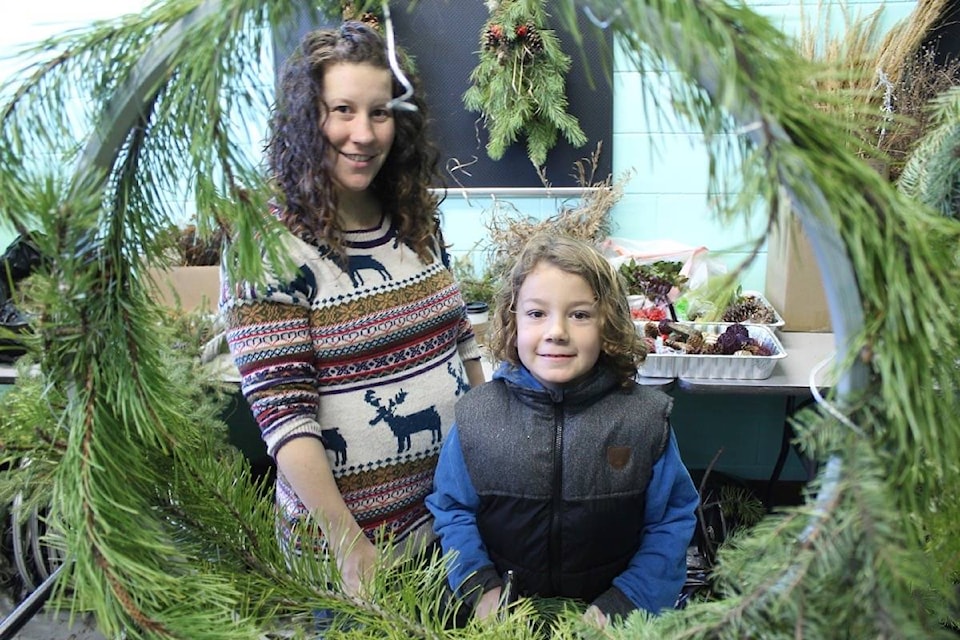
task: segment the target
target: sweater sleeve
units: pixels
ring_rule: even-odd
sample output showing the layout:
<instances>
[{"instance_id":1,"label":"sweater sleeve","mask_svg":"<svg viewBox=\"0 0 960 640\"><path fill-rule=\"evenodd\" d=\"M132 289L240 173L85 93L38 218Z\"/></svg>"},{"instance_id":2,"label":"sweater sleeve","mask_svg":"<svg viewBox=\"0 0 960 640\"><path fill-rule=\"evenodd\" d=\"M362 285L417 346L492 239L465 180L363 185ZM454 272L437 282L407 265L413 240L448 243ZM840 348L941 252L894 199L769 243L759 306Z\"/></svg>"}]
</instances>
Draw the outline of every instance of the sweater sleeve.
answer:
<instances>
[{"instance_id":1,"label":"sweater sleeve","mask_svg":"<svg viewBox=\"0 0 960 640\"><path fill-rule=\"evenodd\" d=\"M451 588L460 596L472 602L484 592L501 585L501 580L487 553L476 523L476 515L479 499L471 480L462 454L458 432L455 424L444 440L434 478L434 490L426 499L426 503L434 518L434 530L438 534L443 552L449 557L448 578Z\"/></svg>"},{"instance_id":2,"label":"sweater sleeve","mask_svg":"<svg viewBox=\"0 0 960 640\"><path fill-rule=\"evenodd\" d=\"M687 470L681 459L675 436L671 430L669 441L664 453L655 464L647 493L644 530L641 545L625 571L613 581L613 587L593 602L608 615L613 614L625 616L630 613L628 603L654 614L673 607L686 580L686 552L694 534L699 496Z\"/></svg>"},{"instance_id":3,"label":"sweater sleeve","mask_svg":"<svg viewBox=\"0 0 960 640\"><path fill-rule=\"evenodd\" d=\"M259 295L248 285L242 285L227 293L219 307L226 327L226 337L232 356L241 376L241 388L259 428L269 455L273 456L282 445L295 437L310 436L321 438L321 427L317 422L319 395L315 382L317 373L314 364L314 353L310 332L309 309L281 291L269 288L264 296Z\"/></svg>"},{"instance_id":4,"label":"sweater sleeve","mask_svg":"<svg viewBox=\"0 0 960 640\"><path fill-rule=\"evenodd\" d=\"M467 317L465 305L462 310L462 316L459 323L458 332L457 345L458 353L462 360L479 359L482 355L473 328Z\"/></svg>"}]
</instances>

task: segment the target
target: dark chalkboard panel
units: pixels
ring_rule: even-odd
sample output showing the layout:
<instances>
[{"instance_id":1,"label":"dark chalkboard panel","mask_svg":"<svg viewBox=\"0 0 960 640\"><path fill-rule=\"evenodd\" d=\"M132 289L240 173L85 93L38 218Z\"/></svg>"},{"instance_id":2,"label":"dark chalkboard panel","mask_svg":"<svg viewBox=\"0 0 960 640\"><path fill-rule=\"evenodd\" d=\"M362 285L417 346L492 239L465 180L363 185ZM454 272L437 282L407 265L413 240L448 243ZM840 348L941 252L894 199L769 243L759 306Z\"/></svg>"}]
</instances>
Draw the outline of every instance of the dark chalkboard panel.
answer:
<instances>
[{"instance_id":1,"label":"dark chalkboard panel","mask_svg":"<svg viewBox=\"0 0 960 640\"><path fill-rule=\"evenodd\" d=\"M469 75L477 65L481 31L489 15L482 0L419 0L410 11L406 3L390 3L396 40L414 59L421 77L430 114L433 136L441 149L441 166L447 170L445 181L449 188L539 188L543 185L527 155L523 137L498 161L491 160L486 153L486 131L478 121L479 114L465 109L461 98L470 85ZM570 113L577 117L589 141L581 148L572 147L562 137L548 156L546 175L553 188L580 186L572 175L574 163L590 156L601 141L603 149L596 175L600 181L612 173L612 116L613 94L610 82L611 35L601 33L581 13L579 29L583 36L582 49L558 23L553 25L564 49L573 60L566 82ZM303 12L286 28L274 35L275 60L278 66L293 50L303 33L319 26L339 23L338 19L329 20L314 12Z\"/></svg>"}]
</instances>

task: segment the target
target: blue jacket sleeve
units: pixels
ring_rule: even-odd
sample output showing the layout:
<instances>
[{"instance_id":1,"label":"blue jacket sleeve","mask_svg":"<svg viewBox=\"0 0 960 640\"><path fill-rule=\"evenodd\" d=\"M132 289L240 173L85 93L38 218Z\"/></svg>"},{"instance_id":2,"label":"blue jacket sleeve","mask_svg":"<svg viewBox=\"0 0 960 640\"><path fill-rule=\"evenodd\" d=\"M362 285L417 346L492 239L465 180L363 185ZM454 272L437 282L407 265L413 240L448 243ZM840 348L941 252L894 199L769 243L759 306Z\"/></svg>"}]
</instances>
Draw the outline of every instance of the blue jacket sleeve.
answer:
<instances>
[{"instance_id":1,"label":"blue jacket sleeve","mask_svg":"<svg viewBox=\"0 0 960 640\"><path fill-rule=\"evenodd\" d=\"M461 596L470 592L471 600L489 589L500 585L500 579L482 541L476 522L476 514L479 504L479 499L471 480L462 454L457 427L453 425L442 446L434 478L434 490L426 499L426 503L434 518L434 529L439 537L442 549L445 555L455 554L448 563L448 578L451 588Z\"/></svg>"},{"instance_id":2,"label":"blue jacket sleeve","mask_svg":"<svg viewBox=\"0 0 960 640\"><path fill-rule=\"evenodd\" d=\"M675 436L671 429L669 441L664 453L655 465L647 492L644 533L640 547L625 571L613 581L613 585L637 607L655 614L664 609L673 608L686 579L686 552L692 540L696 524L696 509L699 503L699 496L688 472L681 459ZM603 610L604 606L597 601L598 606Z\"/></svg>"}]
</instances>

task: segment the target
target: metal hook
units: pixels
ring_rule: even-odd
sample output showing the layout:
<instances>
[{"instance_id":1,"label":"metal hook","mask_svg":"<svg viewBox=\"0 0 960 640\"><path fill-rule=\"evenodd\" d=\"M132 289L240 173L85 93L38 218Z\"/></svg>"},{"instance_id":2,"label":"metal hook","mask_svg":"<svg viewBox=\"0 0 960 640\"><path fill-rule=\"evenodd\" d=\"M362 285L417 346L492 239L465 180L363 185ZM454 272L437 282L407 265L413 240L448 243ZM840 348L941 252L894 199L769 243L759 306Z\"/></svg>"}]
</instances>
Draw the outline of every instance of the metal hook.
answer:
<instances>
[{"instance_id":1,"label":"metal hook","mask_svg":"<svg viewBox=\"0 0 960 640\"><path fill-rule=\"evenodd\" d=\"M614 12L608 19L603 21L599 20L593 12L590 6L584 6L584 12L588 19L597 27L604 30L610 27L615 20L623 14L622 7L617 8Z\"/></svg>"},{"instance_id":2,"label":"metal hook","mask_svg":"<svg viewBox=\"0 0 960 640\"><path fill-rule=\"evenodd\" d=\"M382 4L386 26L387 52L389 64L392 71L405 90L403 94L388 101L387 107L394 110L417 111L418 107L408 100L414 96L413 86L401 69L398 61L394 37L393 23L391 18L388 0L384 0Z\"/></svg>"}]
</instances>

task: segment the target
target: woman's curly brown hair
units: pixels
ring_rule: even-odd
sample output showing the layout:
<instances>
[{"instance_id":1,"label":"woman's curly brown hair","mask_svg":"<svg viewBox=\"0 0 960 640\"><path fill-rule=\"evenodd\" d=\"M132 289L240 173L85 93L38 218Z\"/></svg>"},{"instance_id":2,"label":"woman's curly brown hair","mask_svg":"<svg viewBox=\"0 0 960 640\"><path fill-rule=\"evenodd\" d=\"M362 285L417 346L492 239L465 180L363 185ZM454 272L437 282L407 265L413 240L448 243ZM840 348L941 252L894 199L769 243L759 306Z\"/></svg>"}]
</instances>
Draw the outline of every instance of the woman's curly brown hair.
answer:
<instances>
[{"instance_id":1,"label":"woman's curly brown hair","mask_svg":"<svg viewBox=\"0 0 960 640\"><path fill-rule=\"evenodd\" d=\"M327 152L329 144L322 131L321 123L326 116L323 95L325 69L337 63L363 63L390 70L385 40L377 30L361 22L349 21L336 29L319 29L307 33L282 67L277 100L270 119L270 137L266 149L271 174L283 200L281 219L290 230L308 242L328 245L342 254L337 219L337 196L331 176L331 161ZM427 134L428 114L416 76L402 51L397 49L398 59L415 91L409 101L418 108L414 111L394 110L395 139L383 166L372 182L371 189L394 220L398 230L399 239L416 251L425 262L431 262L435 239L439 236L439 197L430 191L430 185L438 181L438 150ZM405 88L393 74L393 98L402 95Z\"/></svg>"},{"instance_id":2,"label":"woman's curly brown hair","mask_svg":"<svg viewBox=\"0 0 960 640\"><path fill-rule=\"evenodd\" d=\"M520 365L517 342L516 301L522 284L539 263L546 262L565 272L584 278L595 294L600 327L601 351L600 360L617 372L624 387L630 383L646 355L645 343L637 331L630 312L625 285L619 273L595 247L579 239L555 233L538 233L530 238L521 251L495 297L495 305L488 347L495 359L507 361L516 366Z\"/></svg>"}]
</instances>

